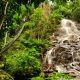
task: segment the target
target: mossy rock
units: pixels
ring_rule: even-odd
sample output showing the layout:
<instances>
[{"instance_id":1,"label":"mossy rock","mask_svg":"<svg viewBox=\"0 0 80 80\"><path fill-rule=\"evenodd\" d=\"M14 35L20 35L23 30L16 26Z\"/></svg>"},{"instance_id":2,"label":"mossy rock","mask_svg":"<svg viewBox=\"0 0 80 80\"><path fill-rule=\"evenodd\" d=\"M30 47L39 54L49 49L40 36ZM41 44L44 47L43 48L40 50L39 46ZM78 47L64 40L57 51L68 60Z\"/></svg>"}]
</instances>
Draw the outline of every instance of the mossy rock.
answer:
<instances>
[{"instance_id":1,"label":"mossy rock","mask_svg":"<svg viewBox=\"0 0 80 80\"><path fill-rule=\"evenodd\" d=\"M9 74L2 70L0 70L0 80L14 80Z\"/></svg>"}]
</instances>

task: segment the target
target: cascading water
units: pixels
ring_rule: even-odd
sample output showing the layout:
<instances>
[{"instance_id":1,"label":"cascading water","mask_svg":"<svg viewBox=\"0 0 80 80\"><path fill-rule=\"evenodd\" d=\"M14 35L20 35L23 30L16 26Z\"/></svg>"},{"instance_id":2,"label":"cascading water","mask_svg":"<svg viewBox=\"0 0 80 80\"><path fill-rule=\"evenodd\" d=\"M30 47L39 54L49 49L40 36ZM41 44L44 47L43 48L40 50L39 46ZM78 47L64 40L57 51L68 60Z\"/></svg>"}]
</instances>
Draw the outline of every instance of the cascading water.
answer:
<instances>
[{"instance_id":1,"label":"cascading water","mask_svg":"<svg viewBox=\"0 0 80 80\"><path fill-rule=\"evenodd\" d=\"M79 31L75 25L75 22L72 21L67 19L62 19L61 22L61 26L58 33L60 35L56 36L56 42L55 46L48 51L47 52L47 53L44 59L43 64L48 66L47 68L43 68L46 69L43 71L50 72L48 71L52 71L54 70L53 68L54 66L56 71L57 70L59 72L68 72L72 70L72 68L74 72L76 71L80 71L80 67L79 69L80 65L80 35ZM52 36L54 36L53 34Z\"/></svg>"}]
</instances>

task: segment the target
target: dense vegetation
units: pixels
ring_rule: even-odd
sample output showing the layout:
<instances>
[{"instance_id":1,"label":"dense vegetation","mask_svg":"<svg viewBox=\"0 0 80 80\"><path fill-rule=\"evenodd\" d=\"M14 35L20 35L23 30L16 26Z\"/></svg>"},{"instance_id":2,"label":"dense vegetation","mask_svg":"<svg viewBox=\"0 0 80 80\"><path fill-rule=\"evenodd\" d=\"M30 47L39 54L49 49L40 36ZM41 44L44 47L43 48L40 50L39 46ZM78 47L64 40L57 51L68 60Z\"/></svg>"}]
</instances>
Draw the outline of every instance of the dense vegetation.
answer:
<instances>
[{"instance_id":1,"label":"dense vegetation","mask_svg":"<svg viewBox=\"0 0 80 80\"><path fill-rule=\"evenodd\" d=\"M51 0L53 1L53 5L49 5L49 4L48 0L0 0L0 70L1 68L0 75L0 80L25 80L29 79L34 80L44 80L44 77L41 77L41 75L40 74L42 69L41 64L41 57L42 53L46 51L51 45L49 41L49 37L58 29L60 25L59 26L60 21L62 18L66 18L71 19L77 22L80 22L80 0ZM57 73L51 77L48 78L51 80L56 80L64 76L65 79L71 79L71 77L63 74ZM36 77L39 76L40 76L40 77ZM35 77L37 78L32 78Z\"/></svg>"}]
</instances>

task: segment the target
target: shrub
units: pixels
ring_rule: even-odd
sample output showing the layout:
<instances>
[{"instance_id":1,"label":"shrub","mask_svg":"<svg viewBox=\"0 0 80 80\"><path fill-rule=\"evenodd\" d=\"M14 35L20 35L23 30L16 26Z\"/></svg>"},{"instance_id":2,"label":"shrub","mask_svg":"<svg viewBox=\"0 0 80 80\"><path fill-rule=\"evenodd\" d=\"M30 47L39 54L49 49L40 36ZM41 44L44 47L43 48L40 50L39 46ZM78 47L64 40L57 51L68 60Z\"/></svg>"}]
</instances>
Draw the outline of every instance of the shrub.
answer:
<instances>
[{"instance_id":1,"label":"shrub","mask_svg":"<svg viewBox=\"0 0 80 80\"><path fill-rule=\"evenodd\" d=\"M72 17L75 21L80 22L80 7L78 7L73 11L72 16Z\"/></svg>"},{"instance_id":2,"label":"shrub","mask_svg":"<svg viewBox=\"0 0 80 80\"><path fill-rule=\"evenodd\" d=\"M23 74L21 75L26 75L26 74L30 76L31 75L36 75L34 74L38 75L40 73L37 74L38 71L39 73L41 68L40 65L39 54L38 50L37 52L35 48L30 48L32 49L27 49L24 51L16 51L18 52L13 51L12 53L7 55L6 59L5 70L6 71L12 75L16 75L14 74L17 73L19 75Z\"/></svg>"}]
</instances>

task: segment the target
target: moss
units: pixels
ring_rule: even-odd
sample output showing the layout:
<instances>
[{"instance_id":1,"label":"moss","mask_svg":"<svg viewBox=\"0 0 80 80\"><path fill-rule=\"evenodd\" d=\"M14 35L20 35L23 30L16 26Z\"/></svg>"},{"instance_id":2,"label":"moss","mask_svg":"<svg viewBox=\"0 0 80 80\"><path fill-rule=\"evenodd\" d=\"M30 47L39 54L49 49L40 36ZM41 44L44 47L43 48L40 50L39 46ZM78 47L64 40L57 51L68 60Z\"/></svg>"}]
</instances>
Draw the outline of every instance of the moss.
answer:
<instances>
[{"instance_id":1,"label":"moss","mask_svg":"<svg viewBox=\"0 0 80 80\"><path fill-rule=\"evenodd\" d=\"M9 74L2 70L0 70L0 80L15 80L12 78L13 77L9 75Z\"/></svg>"}]
</instances>

